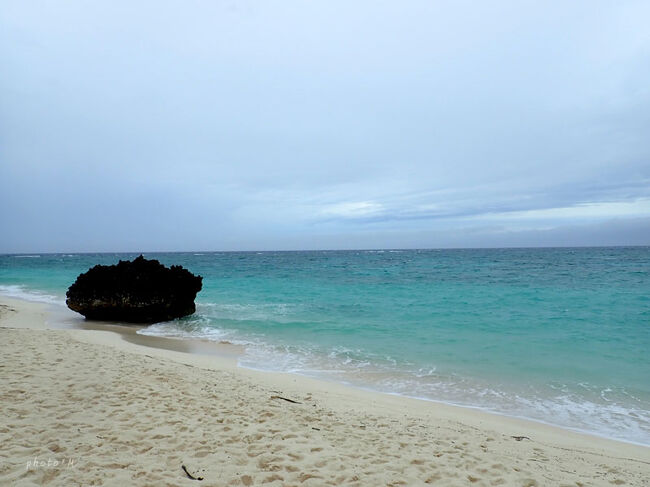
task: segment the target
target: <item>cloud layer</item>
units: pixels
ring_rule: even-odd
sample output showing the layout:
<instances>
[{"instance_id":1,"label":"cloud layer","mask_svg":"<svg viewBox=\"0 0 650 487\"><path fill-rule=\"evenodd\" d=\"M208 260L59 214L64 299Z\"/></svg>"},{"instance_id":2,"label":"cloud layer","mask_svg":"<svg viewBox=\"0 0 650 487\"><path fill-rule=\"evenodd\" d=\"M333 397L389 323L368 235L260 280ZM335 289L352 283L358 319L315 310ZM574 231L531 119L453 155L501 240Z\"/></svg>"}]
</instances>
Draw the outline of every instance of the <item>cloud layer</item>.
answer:
<instances>
[{"instance_id":1,"label":"cloud layer","mask_svg":"<svg viewBox=\"0 0 650 487\"><path fill-rule=\"evenodd\" d=\"M170 250L650 244L650 5L646 2L408 2L310 2L241 0L212 2L4 2L0 7L0 91L0 224L4 230L0 251Z\"/></svg>"}]
</instances>

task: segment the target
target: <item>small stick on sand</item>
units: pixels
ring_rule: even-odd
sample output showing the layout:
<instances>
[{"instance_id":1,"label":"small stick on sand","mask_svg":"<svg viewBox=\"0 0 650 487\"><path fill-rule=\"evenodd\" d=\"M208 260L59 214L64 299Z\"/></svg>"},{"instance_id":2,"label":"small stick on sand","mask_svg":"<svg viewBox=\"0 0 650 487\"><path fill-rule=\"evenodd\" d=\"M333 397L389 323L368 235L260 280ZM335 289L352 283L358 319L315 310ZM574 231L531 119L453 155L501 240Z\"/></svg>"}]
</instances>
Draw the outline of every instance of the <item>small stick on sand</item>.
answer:
<instances>
[{"instance_id":1,"label":"small stick on sand","mask_svg":"<svg viewBox=\"0 0 650 487\"><path fill-rule=\"evenodd\" d=\"M185 473L186 473L187 477L193 480L196 480L201 481L205 478L201 477L196 477L191 474L190 473L184 464L183 466L182 464L182 468Z\"/></svg>"},{"instance_id":2,"label":"small stick on sand","mask_svg":"<svg viewBox=\"0 0 650 487\"><path fill-rule=\"evenodd\" d=\"M525 436L510 436L517 441L522 441L524 439L530 440L532 441L529 437Z\"/></svg>"},{"instance_id":3,"label":"small stick on sand","mask_svg":"<svg viewBox=\"0 0 650 487\"><path fill-rule=\"evenodd\" d=\"M289 399L278 395L275 395L271 396L271 399L280 399L291 403L298 404L303 404L299 402L291 399Z\"/></svg>"}]
</instances>

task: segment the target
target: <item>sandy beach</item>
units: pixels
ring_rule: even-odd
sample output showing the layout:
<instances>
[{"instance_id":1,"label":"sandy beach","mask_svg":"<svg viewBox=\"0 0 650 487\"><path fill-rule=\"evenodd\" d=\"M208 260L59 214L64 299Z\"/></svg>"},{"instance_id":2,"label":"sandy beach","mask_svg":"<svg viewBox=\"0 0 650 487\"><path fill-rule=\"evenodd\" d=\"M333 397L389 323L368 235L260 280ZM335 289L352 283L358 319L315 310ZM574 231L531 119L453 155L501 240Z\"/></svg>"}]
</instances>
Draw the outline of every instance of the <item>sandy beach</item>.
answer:
<instances>
[{"instance_id":1,"label":"sandy beach","mask_svg":"<svg viewBox=\"0 0 650 487\"><path fill-rule=\"evenodd\" d=\"M650 448L595 437L540 424L447 405L369 392L299 376L256 371L236 367L237 347L156 339L105 329L61 329L51 326L52 316L45 305L0 297L1 370L0 485L198 485L215 486L238 485L420 485L535 486L650 485Z\"/></svg>"}]
</instances>

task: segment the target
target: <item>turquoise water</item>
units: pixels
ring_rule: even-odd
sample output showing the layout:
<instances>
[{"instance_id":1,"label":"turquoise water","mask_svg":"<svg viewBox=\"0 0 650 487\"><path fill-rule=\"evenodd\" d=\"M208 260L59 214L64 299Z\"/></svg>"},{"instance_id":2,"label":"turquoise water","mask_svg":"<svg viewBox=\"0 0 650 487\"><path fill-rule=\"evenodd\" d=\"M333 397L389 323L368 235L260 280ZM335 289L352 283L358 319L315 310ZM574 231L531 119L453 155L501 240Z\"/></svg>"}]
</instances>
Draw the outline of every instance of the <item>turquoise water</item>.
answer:
<instances>
[{"instance_id":1,"label":"turquoise water","mask_svg":"<svg viewBox=\"0 0 650 487\"><path fill-rule=\"evenodd\" d=\"M624 248L278 252L144 254L167 264L180 264L204 277L204 286L197 298L197 313L191 317L149 327L142 333L178 337L191 336L246 344L248 353L240 360L242 366L306 374L377 390L475 407L513 416L523 417L650 446L650 247ZM97 263L114 263L138 254L0 255L0 293L61 304L66 290L80 272Z\"/></svg>"}]
</instances>

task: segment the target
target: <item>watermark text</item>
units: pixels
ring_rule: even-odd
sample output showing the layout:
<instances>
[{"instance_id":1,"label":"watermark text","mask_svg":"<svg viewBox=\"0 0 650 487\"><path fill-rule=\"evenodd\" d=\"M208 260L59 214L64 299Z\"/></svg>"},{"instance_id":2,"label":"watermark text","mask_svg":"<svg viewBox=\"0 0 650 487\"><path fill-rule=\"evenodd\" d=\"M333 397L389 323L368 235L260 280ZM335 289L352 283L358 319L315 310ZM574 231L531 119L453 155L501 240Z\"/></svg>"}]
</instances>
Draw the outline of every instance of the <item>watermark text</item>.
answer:
<instances>
[{"instance_id":1,"label":"watermark text","mask_svg":"<svg viewBox=\"0 0 650 487\"><path fill-rule=\"evenodd\" d=\"M29 460L26 464L26 470L46 468L57 468L61 469L66 468L74 468L76 464L76 459L72 458L51 458L43 459L35 457Z\"/></svg>"}]
</instances>

